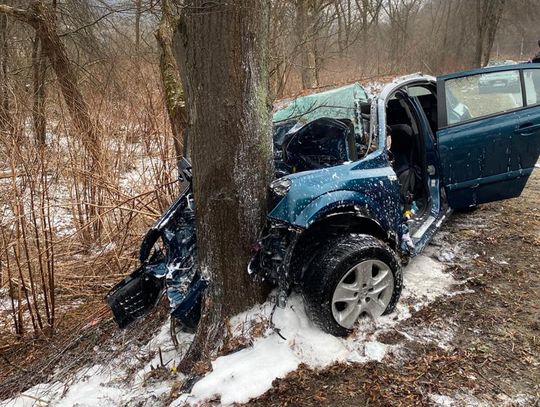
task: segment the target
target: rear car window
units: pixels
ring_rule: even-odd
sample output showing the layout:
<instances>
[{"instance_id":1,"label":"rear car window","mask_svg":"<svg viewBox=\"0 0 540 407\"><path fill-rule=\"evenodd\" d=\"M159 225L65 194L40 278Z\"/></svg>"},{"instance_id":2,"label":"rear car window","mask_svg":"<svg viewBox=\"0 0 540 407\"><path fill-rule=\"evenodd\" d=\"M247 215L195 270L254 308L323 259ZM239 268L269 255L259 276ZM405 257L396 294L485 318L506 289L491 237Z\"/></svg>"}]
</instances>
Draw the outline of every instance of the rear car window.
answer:
<instances>
[{"instance_id":1,"label":"rear car window","mask_svg":"<svg viewBox=\"0 0 540 407\"><path fill-rule=\"evenodd\" d=\"M527 105L531 105L540 104L540 69L524 69L524 81L527 103Z\"/></svg>"},{"instance_id":2,"label":"rear car window","mask_svg":"<svg viewBox=\"0 0 540 407\"><path fill-rule=\"evenodd\" d=\"M450 125L473 119L491 115L523 107L523 101L520 76L518 70L513 70L473 75L465 77L447 80L445 83L447 115L447 123Z\"/></svg>"}]
</instances>

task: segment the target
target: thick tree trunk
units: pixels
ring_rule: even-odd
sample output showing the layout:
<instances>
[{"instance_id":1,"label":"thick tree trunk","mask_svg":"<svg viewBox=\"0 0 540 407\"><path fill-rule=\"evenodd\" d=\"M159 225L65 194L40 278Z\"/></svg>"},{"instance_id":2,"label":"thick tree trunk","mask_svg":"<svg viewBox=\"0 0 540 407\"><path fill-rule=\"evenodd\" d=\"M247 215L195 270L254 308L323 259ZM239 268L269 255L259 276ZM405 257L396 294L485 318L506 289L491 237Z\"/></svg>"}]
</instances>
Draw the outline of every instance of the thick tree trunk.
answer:
<instances>
[{"instance_id":1,"label":"thick tree trunk","mask_svg":"<svg viewBox=\"0 0 540 407\"><path fill-rule=\"evenodd\" d=\"M167 110L171 126L176 157L177 161L182 157L184 141L183 134L188 122L188 116L178 65L174 57L173 46L173 41L174 31L178 23L178 18L173 7L171 0L162 0L162 15L159 27L156 33L156 38L161 49L160 60L160 72Z\"/></svg>"},{"instance_id":2,"label":"thick tree trunk","mask_svg":"<svg viewBox=\"0 0 540 407\"><path fill-rule=\"evenodd\" d=\"M492 8L488 26L486 31L486 43L484 49L483 62L483 66L487 65L489 62L495 38L499 25L505 6L506 0L497 0L492 2L491 6Z\"/></svg>"},{"instance_id":3,"label":"thick tree trunk","mask_svg":"<svg viewBox=\"0 0 540 407\"><path fill-rule=\"evenodd\" d=\"M218 0L211 2L203 0L191 0L184 8L175 38L175 51L184 82L190 115L190 138L193 166L199 267L202 275L209 278L210 285L206 293L202 316L195 339L182 366L183 371L189 370L197 360L209 360L215 350L226 319L250 306L261 297L261 286L253 282L247 271L251 245L257 238L266 215L266 191L272 176L272 156L267 44L270 6L269 0Z\"/></svg>"}]
</instances>

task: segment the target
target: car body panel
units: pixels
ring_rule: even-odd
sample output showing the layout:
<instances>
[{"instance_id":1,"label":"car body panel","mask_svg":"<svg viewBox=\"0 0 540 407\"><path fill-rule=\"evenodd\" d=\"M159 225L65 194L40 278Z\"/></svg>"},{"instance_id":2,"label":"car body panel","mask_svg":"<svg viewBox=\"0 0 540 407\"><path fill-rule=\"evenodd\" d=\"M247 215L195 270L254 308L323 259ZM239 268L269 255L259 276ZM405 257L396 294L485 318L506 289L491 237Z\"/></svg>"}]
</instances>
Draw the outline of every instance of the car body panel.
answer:
<instances>
[{"instance_id":1,"label":"car body panel","mask_svg":"<svg viewBox=\"0 0 540 407\"><path fill-rule=\"evenodd\" d=\"M518 93L508 88L501 90L501 96L513 97L517 107L508 110L469 118L457 123L448 123L446 92L446 82L455 79L483 78L486 74L493 73L499 77L509 73L531 68L530 64L500 66L450 74L438 78L439 126L437 136L442 175L441 180L446 189L447 198L450 205L455 208L463 208L480 204L519 196L523 189L540 153L540 108L536 106L525 106L525 93L521 86ZM477 103L472 99L468 107L469 112ZM522 100L516 100L518 94ZM471 94L476 90L472 89Z\"/></svg>"},{"instance_id":2,"label":"car body panel","mask_svg":"<svg viewBox=\"0 0 540 407\"><path fill-rule=\"evenodd\" d=\"M359 167L358 163L349 163L343 165L326 169L295 174L288 177L292 182L290 191L269 214L270 218L289 223L298 227L307 228L316 220L337 206L352 206L369 204L370 209L379 206L385 211L375 211L383 217L391 220L377 219L382 223L389 226L397 224L395 211L389 204L392 199L399 199L399 189L396 176L389 166L380 168L364 169Z\"/></svg>"}]
</instances>

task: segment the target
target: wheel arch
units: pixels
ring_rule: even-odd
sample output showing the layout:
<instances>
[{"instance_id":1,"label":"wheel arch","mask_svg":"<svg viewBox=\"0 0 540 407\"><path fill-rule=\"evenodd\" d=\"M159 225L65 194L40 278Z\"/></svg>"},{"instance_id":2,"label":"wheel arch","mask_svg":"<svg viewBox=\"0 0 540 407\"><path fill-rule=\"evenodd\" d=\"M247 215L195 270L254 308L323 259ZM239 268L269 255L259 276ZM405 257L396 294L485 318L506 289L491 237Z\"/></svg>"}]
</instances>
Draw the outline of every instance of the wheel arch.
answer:
<instances>
[{"instance_id":1,"label":"wheel arch","mask_svg":"<svg viewBox=\"0 0 540 407\"><path fill-rule=\"evenodd\" d=\"M379 221L366 210L359 210L358 206L350 205L344 206L322 214L303 232L295 246L293 253L291 266L292 276L294 276L295 283L299 283L314 257L321 246L330 240L342 235L350 233L364 234L372 236L382 241L395 250L397 244L395 236L384 228Z\"/></svg>"}]
</instances>

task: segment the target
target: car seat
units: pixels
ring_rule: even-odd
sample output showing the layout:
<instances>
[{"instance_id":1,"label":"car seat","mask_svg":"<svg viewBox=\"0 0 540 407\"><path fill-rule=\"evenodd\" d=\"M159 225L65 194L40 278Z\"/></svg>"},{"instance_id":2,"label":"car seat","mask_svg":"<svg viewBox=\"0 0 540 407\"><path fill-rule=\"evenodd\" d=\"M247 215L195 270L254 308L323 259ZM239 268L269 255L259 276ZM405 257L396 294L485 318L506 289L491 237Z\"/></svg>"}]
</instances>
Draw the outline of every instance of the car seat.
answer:
<instances>
[{"instance_id":1,"label":"car seat","mask_svg":"<svg viewBox=\"0 0 540 407\"><path fill-rule=\"evenodd\" d=\"M398 177L400 185L400 197L405 211L409 210L414 198L417 176L417 170L413 160L415 148L415 142L412 129L409 125L403 124L389 125L391 132L391 145L390 150L394 158L394 162L393 167Z\"/></svg>"}]
</instances>

